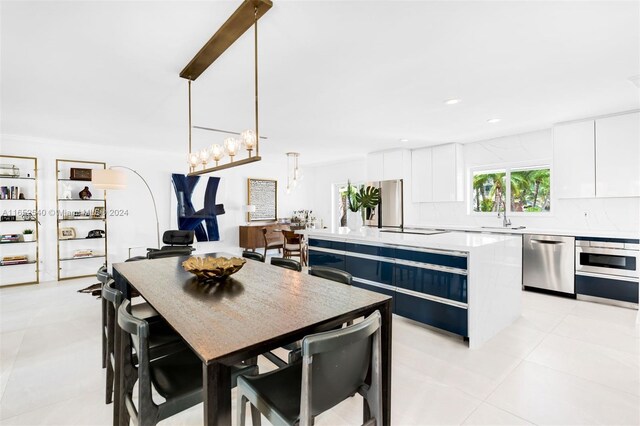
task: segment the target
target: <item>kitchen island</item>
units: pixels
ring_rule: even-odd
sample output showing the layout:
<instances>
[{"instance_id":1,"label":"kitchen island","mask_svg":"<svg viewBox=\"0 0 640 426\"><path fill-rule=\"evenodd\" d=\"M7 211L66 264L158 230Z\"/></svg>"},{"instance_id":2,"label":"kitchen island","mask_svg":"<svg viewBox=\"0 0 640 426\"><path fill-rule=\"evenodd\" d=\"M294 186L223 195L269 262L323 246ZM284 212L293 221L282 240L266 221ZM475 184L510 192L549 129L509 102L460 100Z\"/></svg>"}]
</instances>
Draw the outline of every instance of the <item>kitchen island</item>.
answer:
<instances>
[{"instance_id":1,"label":"kitchen island","mask_svg":"<svg viewBox=\"0 0 640 426\"><path fill-rule=\"evenodd\" d=\"M307 236L309 249L309 265L334 267L352 273L355 286L393 296L395 314L468 338L470 348L477 348L517 319L521 312L522 274L522 241L521 236L456 232L448 232L426 235L382 232L368 228L366 232L337 233L326 230L301 230Z\"/></svg>"}]
</instances>

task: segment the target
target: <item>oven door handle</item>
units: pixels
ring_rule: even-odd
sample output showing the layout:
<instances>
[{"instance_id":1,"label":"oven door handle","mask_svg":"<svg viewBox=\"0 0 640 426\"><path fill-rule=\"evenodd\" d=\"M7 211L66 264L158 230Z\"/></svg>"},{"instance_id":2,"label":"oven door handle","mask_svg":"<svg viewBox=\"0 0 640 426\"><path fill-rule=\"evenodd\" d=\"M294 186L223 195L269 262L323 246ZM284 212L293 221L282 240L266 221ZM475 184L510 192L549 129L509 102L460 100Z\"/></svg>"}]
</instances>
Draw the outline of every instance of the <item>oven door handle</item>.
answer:
<instances>
[{"instance_id":1,"label":"oven door handle","mask_svg":"<svg viewBox=\"0 0 640 426\"><path fill-rule=\"evenodd\" d=\"M554 245L565 244L565 242L563 241L545 240L531 239L530 242L532 243L541 244Z\"/></svg>"},{"instance_id":2,"label":"oven door handle","mask_svg":"<svg viewBox=\"0 0 640 426\"><path fill-rule=\"evenodd\" d=\"M576 275L583 276L598 278L608 279L612 280L625 281L635 283L639 282L638 278L624 276L612 275L603 274L597 273L593 273L580 271L576 271Z\"/></svg>"}]
</instances>

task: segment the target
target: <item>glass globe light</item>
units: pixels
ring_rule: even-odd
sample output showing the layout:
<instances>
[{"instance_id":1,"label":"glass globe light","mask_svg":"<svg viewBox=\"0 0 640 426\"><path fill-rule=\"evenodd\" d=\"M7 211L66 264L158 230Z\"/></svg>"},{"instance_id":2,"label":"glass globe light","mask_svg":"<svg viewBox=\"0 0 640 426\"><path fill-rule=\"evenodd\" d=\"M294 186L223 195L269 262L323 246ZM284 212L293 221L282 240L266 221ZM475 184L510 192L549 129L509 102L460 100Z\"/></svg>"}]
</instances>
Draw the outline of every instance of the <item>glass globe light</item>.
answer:
<instances>
[{"instance_id":1,"label":"glass globe light","mask_svg":"<svg viewBox=\"0 0 640 426\"><path fill-rule=\"evenodd\" d=\"M237 151L239 147L239 142L237 139L230 137L231 138L226 138L224 141L224 145L227 153L230 157L232 162L233 161L233 157L237 154Z\"/></svg>"},{"instance_id":2,"label":"glass globe light","mask_svg":"<svg viewBox=\"0 0 640 426\"><path fill-rule=\"evenodd\" d=\"M215 161L216 165L217 166L218 166L218 162L223 158L225 154L225 150L222 146L218 144L215 144L211 146L210 151L211 158Z\"/></svg>"},{"instance_id":3,"label":"glass globe light","mask_svg":"<svg viewBox=\"0 0 640 426\"><path fill-rule=\"evenodd\" d=\"M256 132L250 129L246 130L241 133L241 140L244 147L248 152L249 150L249 156L251 156L251 151L256 148L257 140Z\"/></svg>"},{"instance_id":4,"label":"glass globe light","mask_svg":"<svg viewBox=\"0 0 640 426\"><path fill-rule=\"evenodd\" d=\"M191 153L189 154L188 155L188 163L192 171L200 162L199 155L196 153Z\"/></svg>"},{"instance_id":5,"label":"glass globe light","mask_svg":"<svg viewBox=\"0 0 640 426\"><path fill-rule=\"evenodd\" d=\"M208 163L210 158L210 154L208 149L204 149L200 151L199 155L199 159L203 166L203 168L205 168L207 163Z\"/></svg>"}]
</instances>

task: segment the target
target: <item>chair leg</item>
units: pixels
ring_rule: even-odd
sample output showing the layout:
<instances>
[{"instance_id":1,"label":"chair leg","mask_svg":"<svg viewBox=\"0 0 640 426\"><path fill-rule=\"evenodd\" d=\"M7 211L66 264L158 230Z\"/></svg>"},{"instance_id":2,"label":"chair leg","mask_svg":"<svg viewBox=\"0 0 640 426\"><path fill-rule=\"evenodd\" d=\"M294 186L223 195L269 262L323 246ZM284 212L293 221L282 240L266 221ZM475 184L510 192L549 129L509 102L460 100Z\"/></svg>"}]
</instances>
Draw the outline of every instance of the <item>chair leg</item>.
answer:
<instances>
[{"instance_id":1,"label":"chair leg","mask_svg":"<svg viewBox=\"0 0 640 426\"><path fill-rule=\"evenodd\" d=\"M246 404L249 400L243 395L238 395L237 418L237 426L244 426L245 424L246 410ZM253 418L253 413L252 416Z\"/></svg>"},{"instance_id":2,"label":"chair leg","mask_svg":"<svg viewBox=\"0 0 640 426\"><path fill-rule=\"evenodd\" d=\"M252 404L250 404L252 422L252 426L261 426L261 414L257 408Z\"/></svg>"},{"instance_id":3,"label":"chair leg","mask_svg":"<svg viewBox=\"0 0 640 426\"><path fill-rule=\"evenodd\" d=\"M113 393L114 373L110 359L107 364L106 371L106 375L105 398L105 404L111 404L113 401Z\"/></svg>"},{"instance_id":4,"label":"chair leg","mask_svg":"<svg viewBox=\"0 0 640 426\"><path fill-rule=\"evenodd\" d=\"M107 323L106 312L106 305L107 301L103 298L101 300L101 310L102 322L101 327L102 347L101 345L102 353L102 369L106 368L107 362L107 346L105 328Z\"/></svg>"}]
</instances>

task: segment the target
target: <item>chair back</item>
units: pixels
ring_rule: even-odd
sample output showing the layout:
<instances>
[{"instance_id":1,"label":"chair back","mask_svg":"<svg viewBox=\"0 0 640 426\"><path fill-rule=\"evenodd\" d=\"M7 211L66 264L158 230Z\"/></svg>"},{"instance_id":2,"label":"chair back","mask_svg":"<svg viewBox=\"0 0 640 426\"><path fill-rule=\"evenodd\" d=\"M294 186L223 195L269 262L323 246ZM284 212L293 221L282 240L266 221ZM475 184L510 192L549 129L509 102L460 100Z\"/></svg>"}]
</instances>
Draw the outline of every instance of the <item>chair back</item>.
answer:
<instances>
[{"instance_id":1,"label":"chair back","mask_svg":"<svg viewBox=\"0 0 640 426\"><path fill-rule=\"evenodd\" d=\"M257 252L249 251L243 251L242 253L242 257L245 258L261 262L262 262L266 261L263 255Z\"/></svg>"},{"instance_id":2,"label":"chair back","mask_svg":"<svg viewBox=\"0 0 640 426\"><path fill-rule=\"evenodd\" d=\"M264 227L262 230L263 237L265 246L267 246L280 242L281 244L281 235L278 233L273 231L272 229Z\"/></svg>"},{"instance_id":3,"label":"chair back","mask_svg":"<svg viewBox=\"0 0 640 426\"><path fill-rule=\"evenodd\" d=\"M101 266L98 270L96 274L96 278L97 278L99 282L105 285L110 278L108 271L106 266Z\"/></svg>"},{"instance_id":4,"label":"chair back","mask_svg":"<svg viewBox=\"0 0 640 426\"><path fill-rule=\"evenodd\" d=\"M192 251L192 247L188 246L171 246L159 250L155 250L147 252L147 258L150 259L164 258L169 257L186 256L191 255Z\"/></svg>"},{"instance_id":5,"label":"chair back","mask_svg":"<svg viewBox=\"0 0 640 426\"><path fill-rule=\"evenodd\" d=\"M335 268L320 266L309 267L309 274L315 276L337 282L348 285L352 285L353 280L353 276L349 273Z\"/></svg>"},{"instance_id":6,"label":"chair back","mask_svg":"<svg viewBox=\"0 0 640 426\"><path fill-rule=\"evenodd\" d=\"M333 407L357 392L366 393L374 417L379 416L380 404L379 398L380 382L381 356L380 341L381 319L380 311L376 311L361 322L345 328L315 334L305 337L302 341L303 370L302 374L301 419L319 414ZM365 385L365 380L371 368L371 387Z\"/></svg>"},{"instance_id":7,"label":"chair back","mask_svg":"<svg viewBox=\"0 0 640 426\"><path fill-rule=\"evenodd\" d=\"M293 231L289 230L282 230L282 233L284 237L284 243L287 244L301 244L301 236Z\"/></svg>"},{"instance_id":8,"label":"chair back","mask_svg":"<svg viewBox=\"0 0 640 426\"><path fill-rule=\"evenodd\" d=\"M271 265L272 265L300 272L302 271L302 268L301 263L292 259L278 258L271 258Z\"/></svg>"},{"instance_id":9,"label":"chair back","mask_svg":"<svg viewBox=\"0 0 640 426\"><path fill-rule=\"evenodd\" d=\"M107 283L102 287L102 298L106 300L112 304L115 309L119 309L118 308L122 302L123 297L121 292L115 288L115 283L113 279L109 279Z\"/></svg>"},{"instance_id":10,"label":"chair back","mask_svg":"<svg viewBox=\"0 0 640 426\"><path fill-rule=\"evenodd\" d=\"M169 230L164 232L163 237L163 243L172 246L189 246L193 244L194 238L194 231L190 230Z\"/></svg>"}]
</instances>

